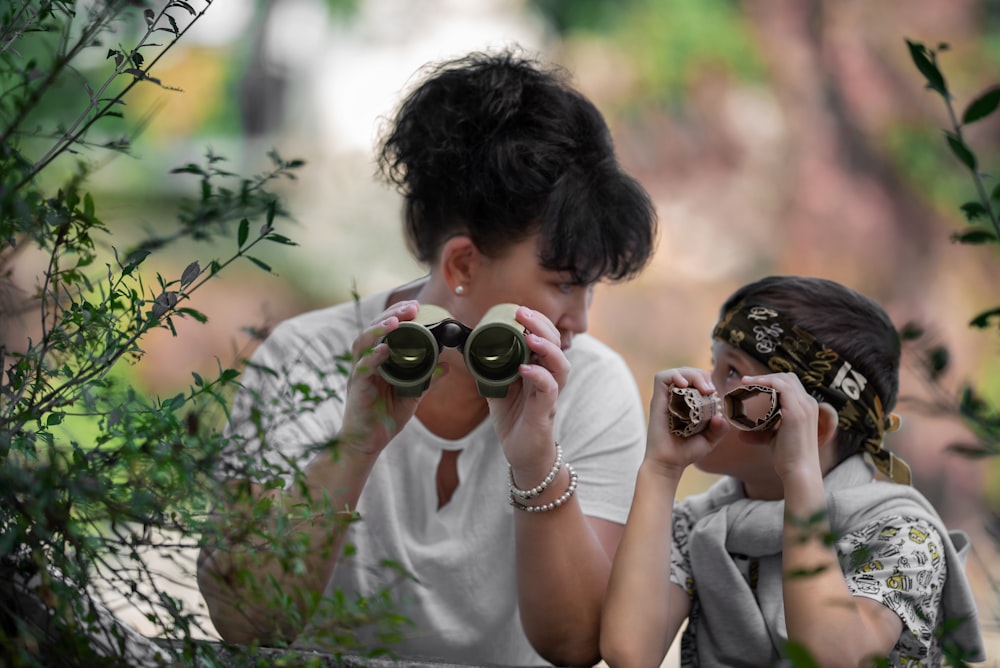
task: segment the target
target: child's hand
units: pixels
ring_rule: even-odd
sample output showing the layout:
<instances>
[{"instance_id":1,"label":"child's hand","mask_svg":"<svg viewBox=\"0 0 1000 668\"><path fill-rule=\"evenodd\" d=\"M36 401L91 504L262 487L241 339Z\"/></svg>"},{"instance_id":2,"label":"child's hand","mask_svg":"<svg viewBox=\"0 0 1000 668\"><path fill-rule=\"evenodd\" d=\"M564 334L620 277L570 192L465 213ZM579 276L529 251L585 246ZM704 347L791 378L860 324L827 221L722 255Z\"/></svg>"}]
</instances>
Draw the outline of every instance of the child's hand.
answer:
<instances>
[{"instance_id":1,"label":"child's hand","mask_svg":"<svg viewBox=\"0 0 1000 668\"><path fill-rule=\"evenodd\" d=\"M769 432L773 463L776 473L783 479L792 473L813 469L819 465L819 447L817 433L819 422L819 404L804 388L798 376L792 373L776 373L760 376L745 376L741 380L744 385L755 384L773 388L777 392L781 411L780 423L777 428Z\"/></svg>"},{"instance_id":2,"label":"child's hand","mask_svg":"<svg viewBox=\"0 0 1000 668\"><path fill-rule=\"evenodd\" d=\"M649 427L647 433L646 462L654 462L670 475L679 477L686 467L697 461L712 449L727 428L724 418L718 415L712 417L707 429L686 438L673 434L669 425L668 404L671 387L693 387L707 397L716 391L709 372L701 369L682 367L659 372L654 379L654 389L650 409Z\"/></svg>"}]
</instances>

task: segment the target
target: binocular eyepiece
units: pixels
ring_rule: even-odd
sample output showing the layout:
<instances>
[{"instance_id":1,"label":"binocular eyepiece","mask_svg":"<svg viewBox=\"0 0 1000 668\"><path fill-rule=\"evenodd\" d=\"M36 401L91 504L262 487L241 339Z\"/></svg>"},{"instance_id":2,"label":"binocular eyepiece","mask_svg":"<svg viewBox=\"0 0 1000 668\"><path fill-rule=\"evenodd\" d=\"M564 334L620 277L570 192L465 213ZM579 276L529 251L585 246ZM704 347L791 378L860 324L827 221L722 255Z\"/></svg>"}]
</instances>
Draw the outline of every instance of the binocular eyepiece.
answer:
<instances>
[{"instance_id":1,"label":"binocular eyepiece","mask_svg":"<svg viewBox=\"0 0 1000 668\"><path fill-rule=\"evenodd\" d=\"M527 361L530 355L524 335L524 328L515 318L518 305L506 303L492 306L473 330L457 321L443 308L431 304L421 305L414 320L400 322L397 329L381 338L389 347L389 358L378 367L379 375L395 387L397 395L409 397L418 396L427 389L436 366L439 353L445 346L462 350L466 366L475 379L480 396L497 398L506 396L508 387L519 378L519 366Z\"/></svg>"}]
</instances>

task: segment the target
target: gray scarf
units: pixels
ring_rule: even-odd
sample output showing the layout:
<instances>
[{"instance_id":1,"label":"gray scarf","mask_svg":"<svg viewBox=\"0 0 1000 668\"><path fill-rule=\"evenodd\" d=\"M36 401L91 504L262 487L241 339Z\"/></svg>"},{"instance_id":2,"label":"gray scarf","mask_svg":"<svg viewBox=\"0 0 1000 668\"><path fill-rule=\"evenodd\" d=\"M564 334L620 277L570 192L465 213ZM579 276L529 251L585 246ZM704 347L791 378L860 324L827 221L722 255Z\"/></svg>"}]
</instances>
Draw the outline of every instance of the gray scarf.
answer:
<instances>
[{"instance_id":1,"label":"gray scarf","mask_svg":"<svg viewBox=\"0 0 1000 668\"><path fill-rule=\"evenodd\" d=\"M727 476L709 489L682 502L691 509L694 523L689 540L690 560L698 598L698 612L695 618L698 662L703 666L773 666L781 660L781 649L787 639L783 607L781 561L784 502L746 499L740 482ZM942 538L947 574L943 600L943 620L964 621L947 632L947 640L958 644L980 660L985 660L975 603L963 569L970 545L964 532L947 530L937 512L923 496L911 487L875 480L873 467L859 454L844 461L824 478L830 525L835 535L841 536L881 517L900 515L921 518L935 527ZM755 595L732 555L743 555L760 564Z\"/></svg>"}]
</instances>

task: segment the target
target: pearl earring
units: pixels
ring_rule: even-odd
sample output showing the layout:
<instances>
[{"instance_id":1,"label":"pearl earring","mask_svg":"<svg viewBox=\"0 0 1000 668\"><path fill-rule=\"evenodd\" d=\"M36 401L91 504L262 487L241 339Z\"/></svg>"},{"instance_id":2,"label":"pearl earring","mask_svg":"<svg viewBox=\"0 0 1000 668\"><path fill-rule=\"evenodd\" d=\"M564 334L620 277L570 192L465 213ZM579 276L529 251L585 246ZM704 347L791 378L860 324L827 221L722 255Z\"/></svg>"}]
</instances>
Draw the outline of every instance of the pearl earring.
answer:
<instances>
[{"instance_id":1,"label":"pearl earring","mask_svg":"<svg viewBox=\"0 0 1000 668\"><path fill-rule=\"evenodd\" d=\"M464 294L465 290L464 286L462 285L457 285L454 289L455 294L460 296Z\"/></svg>"}]
</instances>

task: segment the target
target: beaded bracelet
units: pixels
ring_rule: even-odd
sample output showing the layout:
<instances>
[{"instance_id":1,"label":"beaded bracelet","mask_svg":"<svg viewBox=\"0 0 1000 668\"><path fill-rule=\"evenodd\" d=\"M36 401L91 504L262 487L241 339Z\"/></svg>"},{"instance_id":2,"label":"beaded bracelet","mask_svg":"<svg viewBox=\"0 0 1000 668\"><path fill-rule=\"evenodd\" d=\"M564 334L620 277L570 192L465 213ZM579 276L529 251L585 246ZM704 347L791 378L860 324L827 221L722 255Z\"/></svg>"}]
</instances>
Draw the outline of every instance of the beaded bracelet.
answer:
<instances>
[{"instance_id":1,"label":"beaded bracelet","mask_svg":"<svg viewBox=\"0 0 1000 668\"><path fill-rule=\"evenodd\" d=\"M578 484L578 475L571 465L567 463L566 467L570 474L570 480L568 488L561 496L553 501L544 504L534 505L529 505L519 502L512 493L509 500L510 505L519 510L527 512L544 512L552 510L559 507L568 501L576 491Z\"/></svg>"},{"instance_id":2,"label":"beaded bracelet","mask_svg":"<svg viewBox=\"0 0 1000 668\"><path fill-rule=\"evenodd\" d=\"M551 469L542 482L538 485L530 489L526 490L520 489L515 485L512 467L508 466L508 476L511 496L523 499L531 499L541 494L554 480L562 467L564 454L560 445L556 442L556 459Z\"/></svg>"}]
</instances>

